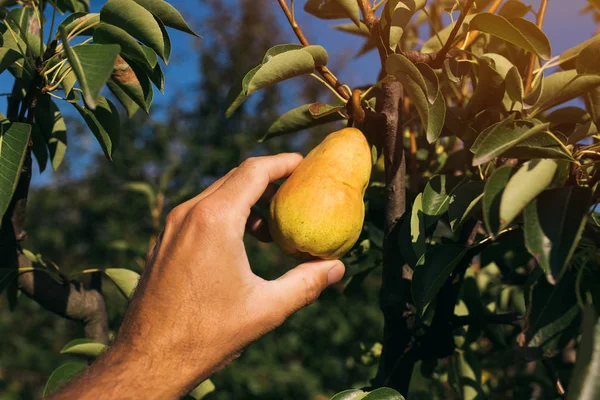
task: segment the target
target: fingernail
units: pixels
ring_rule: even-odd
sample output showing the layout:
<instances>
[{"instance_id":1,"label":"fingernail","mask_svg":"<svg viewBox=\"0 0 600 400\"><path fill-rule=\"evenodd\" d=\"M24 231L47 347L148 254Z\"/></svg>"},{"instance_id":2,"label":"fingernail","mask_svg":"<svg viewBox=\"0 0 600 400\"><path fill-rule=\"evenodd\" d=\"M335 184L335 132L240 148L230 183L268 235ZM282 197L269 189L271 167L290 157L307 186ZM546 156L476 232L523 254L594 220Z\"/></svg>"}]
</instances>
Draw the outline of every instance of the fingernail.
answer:
<instances>
[{"instance_id":1,"label":"fingernail","mask_svg":"<svg viewBox=\"0 0 600 400\"><path fill-rule=\"evenodd\" d=\"M343 277L345 273L345 267L343 263L339 261L329 270L328 275L328 286L332 285L339 282Z\"/></svg>"}]
</instances>

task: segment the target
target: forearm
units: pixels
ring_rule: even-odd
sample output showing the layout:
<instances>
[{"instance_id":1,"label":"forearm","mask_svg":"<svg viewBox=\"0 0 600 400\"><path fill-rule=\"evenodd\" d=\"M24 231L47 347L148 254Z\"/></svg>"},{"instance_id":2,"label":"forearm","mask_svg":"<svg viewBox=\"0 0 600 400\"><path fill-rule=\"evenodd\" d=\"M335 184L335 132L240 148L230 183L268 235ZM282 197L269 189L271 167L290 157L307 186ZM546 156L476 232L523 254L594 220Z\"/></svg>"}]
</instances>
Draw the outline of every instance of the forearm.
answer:
<instances>
[{"instance_id":1,"label":"forearm","mask_svg":"<svg viewBox=\"0 0 600 400\"><path fill-rule=\"evenodd\" d=\"M185 365L176 366L159 357L152 357L144 353L134 352L124 348L115 347L111 349L98 359L82 374L57 393L50 397L50 400L67 399L88 400L117 399L138 399L142 398L165 399L178 399L187 392L190 385L190 379L185 372Z\"/></svg>"}]
</instances>

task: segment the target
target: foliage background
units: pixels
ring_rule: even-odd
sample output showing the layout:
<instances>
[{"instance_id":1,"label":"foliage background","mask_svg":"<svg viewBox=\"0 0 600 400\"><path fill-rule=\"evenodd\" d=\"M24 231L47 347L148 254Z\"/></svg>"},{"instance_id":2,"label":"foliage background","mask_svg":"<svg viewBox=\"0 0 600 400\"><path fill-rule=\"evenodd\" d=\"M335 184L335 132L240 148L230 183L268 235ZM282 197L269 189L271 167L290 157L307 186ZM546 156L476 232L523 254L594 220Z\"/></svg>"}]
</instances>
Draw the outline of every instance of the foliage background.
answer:
<instances>
[{"instance_id":1,"label":"foliage background","mask_svg":"<svg viewBox=\"0 0 600 400\"><path fill-rule=\"evenodd\" d=\"M165 202L161 217L173 206L191 196L249 156L292 150L306 153L330 128L295 135L292 140L275 140L260 146L256 141L272 120L283 110L310 101L328 99L320 87L307 80L289 82L256 95L232 120L225 120L222 112L233 75L240 76L255 65L265 50L278 43L294 41L277 7L269 0L203 0L196 2L173 0L175 7L190 12L186 16L203 36L204 40L191 40L182 34L173 33L175 56L167 71L167 93L156 105L150 117L138 114L134 120L125 122L121 143L112 163L107 163L95 142L82 126L70 139L67 162L56 175L48 170L43 177L36 176L29 206L28 230L36 233L28 240L28 247L52 260L71 273L92 268L139 268L149 241L160 229L162 218L154 222L145 195L126 189L127 182L145 182L164 192ZM282 327L249 348L237 362L213 378L218 390L209 399L308 399L363 385L375 374L375 367L364 354L381 337L382 321L377 301L379 285L374 274L359 291L340 296L341 287L326 292L319 302L295 315ZM6 302L0 302L0 399L38 399L48 375L69 357L59 354L60 349L72 339L83 336L78 326L55 316L23 297L14 312L5 312ZM311 40L328 48L334 69L352 86L373 81L378 71L369 67L370 56L351 61L362 42L327 29L328 24L299 13L299 20ZM584 0L551 2L546 24L555 55L593 34L595 28L590 16L575 16L585 4ZM251 263L259 275L275 277L294 264L275 248L247 239ZM125 304L120 295L106 284L111 326L117 327ZM0 86L9 89L2 76ZM5 108L4 98L0 98L0 108Z\"/></svg>"}]
</instances>

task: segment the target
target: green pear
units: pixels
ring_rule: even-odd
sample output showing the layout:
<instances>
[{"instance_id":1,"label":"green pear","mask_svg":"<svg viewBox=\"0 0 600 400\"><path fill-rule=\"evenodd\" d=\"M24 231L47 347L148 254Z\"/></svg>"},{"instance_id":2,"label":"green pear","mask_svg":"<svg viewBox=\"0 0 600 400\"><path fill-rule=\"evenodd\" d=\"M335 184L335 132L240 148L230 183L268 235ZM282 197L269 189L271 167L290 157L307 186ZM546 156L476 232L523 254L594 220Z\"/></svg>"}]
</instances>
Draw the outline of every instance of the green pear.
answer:
<instances>
[{"instance_id":1,"label":"green pear","mask_svg":"<svg viewBox=\"0 0 600 400\"><path fill-rule=\"evenodd\" d=\"M274 241L285 252L303 260L319 258L324 259L338 259L351 249L358 239L363 226L365 210L363 199L371 175L372 163L370 146L362 132L354 128L346 128L329 135L307 155L292 174L282 185L274 196L270 204L269 230Z\"/></svg>"}]
</instances>

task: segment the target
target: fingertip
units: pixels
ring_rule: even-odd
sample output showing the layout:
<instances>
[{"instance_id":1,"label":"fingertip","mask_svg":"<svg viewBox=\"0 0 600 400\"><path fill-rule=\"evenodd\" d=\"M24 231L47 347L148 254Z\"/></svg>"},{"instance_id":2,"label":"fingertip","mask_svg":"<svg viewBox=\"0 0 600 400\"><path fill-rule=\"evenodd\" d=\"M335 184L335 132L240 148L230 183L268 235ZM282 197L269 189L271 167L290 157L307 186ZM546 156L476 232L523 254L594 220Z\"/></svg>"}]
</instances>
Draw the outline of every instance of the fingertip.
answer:
<instances>
[{"instance_id":1,"label":"fingertip","mask_svg":"<svg viewBox=\"0 0 600 400\"><path fill-rule=\"evenodd\" d=\"M328 281L327 285L330 286L335 284L341 281L343 278L345 274L345 266L341 261L337 260L336 260L330 268L328 272Z\"/></svg>"}]
</instances>

